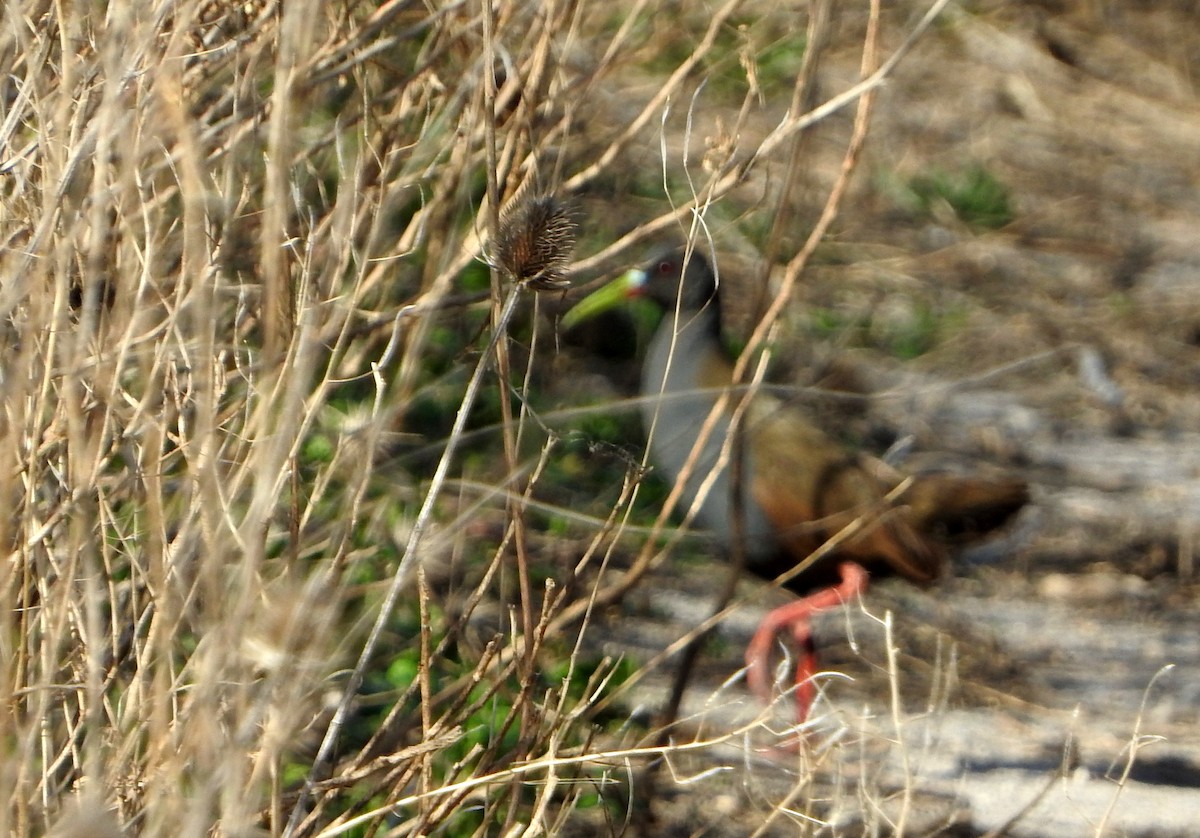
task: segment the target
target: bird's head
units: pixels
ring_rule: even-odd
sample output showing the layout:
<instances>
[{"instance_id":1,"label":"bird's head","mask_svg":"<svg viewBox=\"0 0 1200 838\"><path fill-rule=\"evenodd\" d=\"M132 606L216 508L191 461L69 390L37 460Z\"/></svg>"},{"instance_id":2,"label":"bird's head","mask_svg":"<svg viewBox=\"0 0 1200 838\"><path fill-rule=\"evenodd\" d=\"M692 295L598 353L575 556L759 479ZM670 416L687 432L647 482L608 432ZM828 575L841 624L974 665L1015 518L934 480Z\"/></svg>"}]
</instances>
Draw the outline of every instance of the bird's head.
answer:
<instances>
[{"instance_id":1,"label":"bird's head","mask_svg":"<svg viewBox=\"0 0 1200 838\"><path fill-rule=\"evenodd\" d=\"M690 253L682 246L659 246L641 266L628 271L582 300L563 317L562 326L567 329L629 299L644 298L654 302L669 312L694 313L717 303L717 280L707 260L694 248Z\"/></svg>"}]
</instances>

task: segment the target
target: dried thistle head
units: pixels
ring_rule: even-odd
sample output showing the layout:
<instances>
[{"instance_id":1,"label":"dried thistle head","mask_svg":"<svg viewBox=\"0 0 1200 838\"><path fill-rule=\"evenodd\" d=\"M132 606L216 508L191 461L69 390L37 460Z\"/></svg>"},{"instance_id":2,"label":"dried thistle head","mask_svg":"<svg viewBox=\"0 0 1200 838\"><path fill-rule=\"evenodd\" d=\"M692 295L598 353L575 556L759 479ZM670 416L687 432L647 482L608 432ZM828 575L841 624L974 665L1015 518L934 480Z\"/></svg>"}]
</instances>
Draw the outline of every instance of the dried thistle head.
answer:
<instances>
[{"instance_id":1,"label":"dried thistle head","mask_svg":"<svg viewBox=\"0 0 1200 838\"><path fill-rule=\"evenodd\" d=\"M501 216L499 232L491 254L493 264L504 272L515 282L527 284L536 290L561 290L569 285L564 273L575 244L577 226L568 205L549 195L517 200L514 207Z\"/></svg>"}]
</instances>

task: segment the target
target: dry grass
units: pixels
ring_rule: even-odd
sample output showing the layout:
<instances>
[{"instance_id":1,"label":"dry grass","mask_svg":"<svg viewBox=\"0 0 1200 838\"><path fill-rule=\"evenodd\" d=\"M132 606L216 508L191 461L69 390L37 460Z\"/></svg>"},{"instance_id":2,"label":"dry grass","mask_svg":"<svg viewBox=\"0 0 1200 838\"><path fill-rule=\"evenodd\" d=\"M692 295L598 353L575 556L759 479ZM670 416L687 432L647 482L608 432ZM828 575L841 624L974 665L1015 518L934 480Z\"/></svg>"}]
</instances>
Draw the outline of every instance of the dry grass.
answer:
<instances>
[{"instance_id":1,"label":"dry grass","mask_svg":"<svg viewBox=\"0 0 1200 838\"><path fill-rule=\"evenodd\" d=\"M797 205L800 144L818 121L851 113L840 174L825 187L808 241L790 249L781 226L765 236L767 255L795 253L749 344L765 342L838 210L863 145L872 94L932 18L896 26L891 53L878 49L878 8L840 46L863 49L862 80L814 103L815 47L790 75L792 107L773 129L752 137L760 68L742 0L711 8L670 67L647 69L654 89L643 98L616 97L608 87L655 51L652 5L634 1L619 19L591 4L503 2L486 14L475 4L202 2L169 5L10 4L0 35L4 67L0 166L4 349L0 491L15 513L0 522L0 590L11 609L2 635L1 830L10 835L149 834L556 834L590 795L620 801L610 788L665 750L678 759L738 740L763 720L692 742L653 744L657 731L608 731L592 717L620 674L611 660L584 665L579 638L592 613L628 593L662 553L656 537L617 579L598 572L639 491L636 468L570 560L548 572L539 564L535 493L558 448L530 409L534 362L551 349L530 288L545 272L500 271L512 248L491 252L507 206L551 192L581 207L604 206L626 184L630 148L660 136L664 177L685 196L650 220L582 222L578 275L591 275L668 229L710 236L709 216L772 160L787 173L755 200L779 220ZM472 503L462 459L466 425L483 391L492 390L500 433L482 502ZM689 99L711 67L737 67L745 86L722 124L693 128ZM439 398L449 406L431 458L393 458L415 431L415 406ZM472 618L481 603L499 610L498 630L474 644ZM508 340L518 321L529 348L526 368ZM468 565L450 597L438 573ZM668 104L685 130L656 132ZM807 36L817 46L832 36L816 16ZM650 531L662 533L677 498L669 498ZM706 146L699 161L669 143Z\"/></svg>"}]
</instances>

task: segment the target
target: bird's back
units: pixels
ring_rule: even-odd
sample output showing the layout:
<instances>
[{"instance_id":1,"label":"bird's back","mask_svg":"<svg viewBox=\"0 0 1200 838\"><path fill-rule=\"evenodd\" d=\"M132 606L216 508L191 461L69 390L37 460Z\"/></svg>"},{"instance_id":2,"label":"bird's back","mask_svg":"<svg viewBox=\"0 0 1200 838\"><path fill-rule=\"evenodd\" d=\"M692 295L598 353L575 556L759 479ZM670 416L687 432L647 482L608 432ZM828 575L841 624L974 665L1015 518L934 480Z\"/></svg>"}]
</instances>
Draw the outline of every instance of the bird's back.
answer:
<instances>
[{"instance_id":1,"label":"bird's back","mask_svg":"<svg viewBox=\"0 0 1200 838\"><path fill-rule=\"evenodd\" d=\"M804 412L785 405L764 392L755 393L741 423L742 440L721 456L734 423L728 410L716 416L705 444L693 455L697 432L732 381L732 363L713 336L712 311L668 315L651 342L643 369L643 420L649 434L650 461L674 484L688 473L679 510L682 515L696 502L695 522L729 553L741 546L750 569L770 578L797 565L849 525L854 525L840 544L810 570L798 576L792 586L802 589L819 584L839 560L852 559L874 571L895 573L917 582L930 582L939 575L951 545L982 535L1004 523L1028 501L1024 481L939 472L914 476L896 497L889 497L905 477L869 457L852 452L813 424ZM736 480L727 462L740 451L742 466ZM733 503L735 482L740 483L741 504Z\"/></svg>"}]
</instances>

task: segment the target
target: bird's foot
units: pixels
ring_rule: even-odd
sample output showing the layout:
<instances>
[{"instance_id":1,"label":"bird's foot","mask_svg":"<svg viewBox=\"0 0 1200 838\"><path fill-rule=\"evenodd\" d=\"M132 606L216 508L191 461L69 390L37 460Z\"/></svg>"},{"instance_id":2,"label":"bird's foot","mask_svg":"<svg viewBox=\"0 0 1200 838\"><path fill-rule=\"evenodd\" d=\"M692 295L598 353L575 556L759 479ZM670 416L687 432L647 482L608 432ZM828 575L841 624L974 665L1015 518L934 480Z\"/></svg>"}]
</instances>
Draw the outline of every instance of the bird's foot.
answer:
<instances>
[{"instance_id":1,"label":"bird's foot","mask_svg":"<svg viewBox=\"0 0 1200 838\"><path fill-rule=\"evenodd\" d=\"M803 724L808 718L815 695L813 677L817 670L818 659L812 638L810 621L811 615L845 603L865 590L868 579L867 571L858 563L844 562L839 568L843 580L838 585L823 589L796 601L774 609L766 615L747 647L745 656L748 686L767 705L772 701L774 680L771 676L770 657L775 638L785 630L789 631L801 652L796 668L795 687L798 723Z\"/></svg>"}]
</instances>

